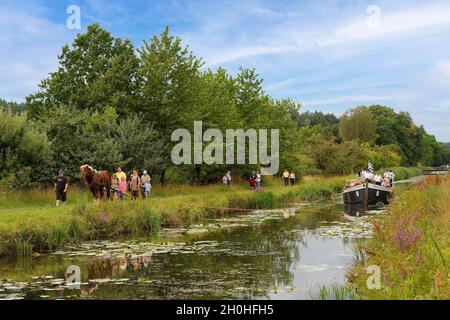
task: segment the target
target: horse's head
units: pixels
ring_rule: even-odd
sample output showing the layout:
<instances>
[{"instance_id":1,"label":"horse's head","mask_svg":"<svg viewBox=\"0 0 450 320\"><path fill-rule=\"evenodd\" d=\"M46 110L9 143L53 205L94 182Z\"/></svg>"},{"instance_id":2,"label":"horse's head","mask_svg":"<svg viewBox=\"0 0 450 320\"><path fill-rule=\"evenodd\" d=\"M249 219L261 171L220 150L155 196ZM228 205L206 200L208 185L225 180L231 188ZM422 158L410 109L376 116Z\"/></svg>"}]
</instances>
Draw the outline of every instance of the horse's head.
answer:
<instances>
[{"instance_id":1,"label":"horse's head","mask_svg":"<svg viewBox=\"0 0 450 320\"><path fill-rule=\"evenodd\" d=\"M92 176L94 173L94 169L89 165L85 164L80 167L80 177L82 180L86 180L86 178L92 177Z\"/></svg>"}]
</instances>

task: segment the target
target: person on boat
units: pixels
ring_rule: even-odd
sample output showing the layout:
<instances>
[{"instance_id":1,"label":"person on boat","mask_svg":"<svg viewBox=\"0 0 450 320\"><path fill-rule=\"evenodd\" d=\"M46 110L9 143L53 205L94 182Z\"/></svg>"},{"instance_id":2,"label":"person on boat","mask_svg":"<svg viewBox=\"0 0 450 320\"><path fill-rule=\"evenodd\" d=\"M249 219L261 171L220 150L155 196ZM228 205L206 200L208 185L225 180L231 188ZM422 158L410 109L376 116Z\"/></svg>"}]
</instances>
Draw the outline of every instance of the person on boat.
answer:
<instances>
[{"instance_id":1,"label":"person on boat","mask_svg":"<svg viewBox=\"0 0 450 320\"><path fill-rule=\"evenodd\" d=\"M393 171L391 170L389 170L389 175L390 187L392 187L394 182L395 175Z\"/></svg>"},{"instance_id":2,"label":"person on boat","mask_svg":"<svg viewBox=\"0 0 450 320\"><path fill-rule=\"evenodd\" d=\"M388 178L386 177L384 178L383 178L382 182L382 186L385 187L390 187L390 183Z\"/></svg>"},{"instance_id":3,"label":"person on boat","mask_svg":"<svg viewBox=\"0 0 450 320\"><path fill-rule=\"evenodd\" d=\"M284 185L285 187L289 186L289 171L286 169L285 169L282 176L283 177Z\"/></svg>"},{"instance_id":4,"label":"person on boat","mask_svg":"<svg viewBox=\"0 0 450 320\"><path fill-rule=\"evenodd\" d=\"M375 173L374 180L374 181L376 185L381 185L382 183L382 178L380 174L378 172L376 175Z\"/></svg>"},{"instance_id":5,"label":"person on boat","mask_svg":"<svg viewBox=\"0 0 450 320\"><path fill-rule=\"evenodd\" d=\"M370 161L369 159L368 164L368 170L371 174L373 171L373 165Z\"/></svg>"},{"instance_id":6,"label":"person on boat","mask_svg":"<svg viewBox=\"0 0 450 320\"><path fill-rule=\"evenodd\" d=\"M151 179L150 174L149 176L146 169L145 171L144 169L143 174L141 177L141 189L142 195L144 199L149 197L151 189Z\"/></svg>"},{"instance_id":7,"label":"person on boat","mask_svg":"<svg viewBox=\"0 0 450 320\"><path fill-rule=\"evenodd\" d=\"M364 182L369 181L369 183L372 179L371 173L369 171L365 170L363 170L361 174L361 181Z\"/></svg>"},{"instance_id":8,"label":"person on boat","mask_svg":"<svg viewBox=\"0 0 450 320\"><path fill-rule=\"evenodd\" d=\"M294 185L295 183L296 176L295 175L294 171L291 171L289 175L289 177L291 185Z\"/></svg>"}]
</instances>

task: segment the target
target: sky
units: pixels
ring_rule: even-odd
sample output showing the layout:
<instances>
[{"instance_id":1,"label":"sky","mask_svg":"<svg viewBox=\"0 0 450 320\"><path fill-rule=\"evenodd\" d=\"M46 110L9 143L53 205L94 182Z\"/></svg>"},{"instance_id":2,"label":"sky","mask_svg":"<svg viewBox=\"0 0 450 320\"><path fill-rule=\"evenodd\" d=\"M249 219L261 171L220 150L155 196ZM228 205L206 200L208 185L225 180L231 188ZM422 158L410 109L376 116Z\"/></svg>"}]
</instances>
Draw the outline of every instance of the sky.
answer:
<instances>
[{"instance_id":1,"label":"sky","mask_svg":"<svg viewBox=\"0 0 450 320\"><path fill-rule=\"evenodd\" d=\"M450 141L450 1L412 0L365 1L357 0L286 1L230 0L226 1L196 0L92 0L76 1L54 0L0 0L0 98L21 102L29 94L37 91L39 82L58 67L57 58L63 44L70 44L77 34L85 31L89 24L97 22L115 36L131 39L137 48L154 35L160 34L168 25L172 34L180 37L195 55L203 58L206 69L226 68L231 74L237 74L239 67L254 68L264 81L263 86L266 93L276 98L290 98L302 103L301 110L329 112L340 115L349 109L361 105L380 104L390 106L396 110L409 112L416 124L422 125L440 141ZM67 22L73 12L66 11L71 4L80 8L80 29L69 28Z\"/></svg>"}]
</instances>

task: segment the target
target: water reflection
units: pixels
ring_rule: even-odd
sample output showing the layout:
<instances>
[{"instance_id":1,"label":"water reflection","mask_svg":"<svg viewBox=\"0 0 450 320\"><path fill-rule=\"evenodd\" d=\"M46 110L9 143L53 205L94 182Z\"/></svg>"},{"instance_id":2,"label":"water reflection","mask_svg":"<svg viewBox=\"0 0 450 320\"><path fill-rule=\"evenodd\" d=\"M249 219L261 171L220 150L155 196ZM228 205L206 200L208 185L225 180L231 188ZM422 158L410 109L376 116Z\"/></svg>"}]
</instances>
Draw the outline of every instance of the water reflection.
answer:
<instances>
[{"instance_id":1,"label":"water reflection","mask_svg":"<svg viewBox=\"0 0 450 320\"><path fill-rule=\"evenodd\" d=\"M383 212L385 208L385 206L381 205L369 205L367 209L363 205L353 204L344 204L344 213L350 216L357 217L358 217L366 215L371 215L378 214Z\"/></svg>"},{"instance_id":2,"label":"water reflection","mask_svg":"<svg viewBox=\"0 0 450 320\"><path fill-rule=\"evenodd\" d=\"M351 235L323 234L337 225L349 224L343 213L342 203L302 207L295 212L270 211L210 220L205 222L200 228L209 228L209 232L197 233L165 232L173 235L161 240L165 245L156 245L143 238L140 243L135 241L88 243L81 249L63 252L59 255L47 255L30 259L0 259L1 278L9 280L0 282L0 296L12 293L3 288L16 286L21 297L33 299L45 298L142 299L243 299L259 298L274 299L280 298L287 299L308 298L308 290L317 285L324 285L344 280L345 270L352 262ZM81 284L79 289L69 289L64 282L68 265L78 265L81 271Z\"/></svg>"}]
</instances>

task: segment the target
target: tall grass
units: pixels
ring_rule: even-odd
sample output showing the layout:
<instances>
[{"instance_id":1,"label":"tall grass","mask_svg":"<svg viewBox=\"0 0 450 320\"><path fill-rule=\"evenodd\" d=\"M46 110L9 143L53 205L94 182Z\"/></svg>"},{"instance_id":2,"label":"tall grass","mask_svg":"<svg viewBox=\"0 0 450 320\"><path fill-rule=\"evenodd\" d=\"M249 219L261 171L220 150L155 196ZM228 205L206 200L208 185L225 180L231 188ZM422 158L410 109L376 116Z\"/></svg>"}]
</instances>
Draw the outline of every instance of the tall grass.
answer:
<instances>
[{"instance_id":1,"label":"tall grass","mask_svg":"<svg viewBox=\"0 0 450 320\"><path fill-rule=\"evenodd\" d=\"M335 282L328 286L321 286L315 290L308 290L308 294L312 300L354 300L358 299L355 289L348 285Z\"/></svg>"},{"instance_id":2,"label":"tall grass","mask_svg":"<svg viewBox=\"0 0 450 320\"><path fill-rule=\"evenodd\" d=\"M450 299L450 271L448 266L450 259L450 176L441 181L435 178L429 178L424 182L420 182L414 187L401 192L398 199L392 204L387 215L374 225L374 237L370 241L360 244L360 249L366 252L366 257L357 261L354 269L349 272L348 279L357 286L359 294L365 299ZM380 267L382 276L382 285L380 290L369 290L366 285L368 275L365 270L370 265L376 265Z\"/></svg>"}]
</instances>

